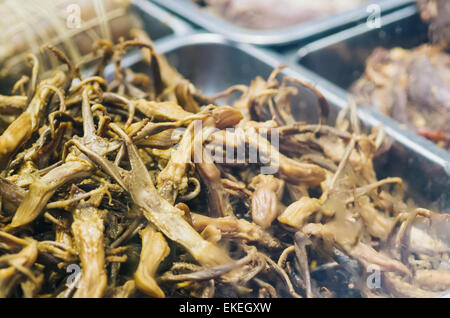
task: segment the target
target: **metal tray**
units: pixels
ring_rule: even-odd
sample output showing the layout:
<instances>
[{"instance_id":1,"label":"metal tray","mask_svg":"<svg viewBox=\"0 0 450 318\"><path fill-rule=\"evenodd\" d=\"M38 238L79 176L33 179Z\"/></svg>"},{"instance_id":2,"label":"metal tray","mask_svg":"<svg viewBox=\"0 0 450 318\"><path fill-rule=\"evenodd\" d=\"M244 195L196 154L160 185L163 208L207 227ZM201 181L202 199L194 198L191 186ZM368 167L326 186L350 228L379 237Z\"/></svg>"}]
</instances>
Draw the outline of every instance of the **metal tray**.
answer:
<instances>
[{"instance_id":1,"label":"metal tray","mask_svg":"<svg viewBox=\"0 0 450 318\"><path fill-rule=\"evenodd\" d=\"M313 71L341 88L346 89L362 75L365 69L366 60L376 47L392 48L398 46L406 48L412 48L427 42L428 34L428 27L422 22L415 6L409 6L388 15L382 17L380 29L368 29L365 24L361 24L308 44L302 47L295 52L292 60Z\"/></svg>"},{"instance_id":2,"label":"metal tray","mask_svg":"<svg viewBox=\"0 0 450 318\"><path fill-rule=\"evenodd\" d=\"M227 38L239 42L265 46L274 45L284 45L316 38L326 32L335 31L340 28L366 20L371 15L367 11L367 6L371 4L379 4L382 13L386 13L390 11L415 2L415 0L379 0L371 1L352 10L331 15L327 17L311 20L291 27L275 30L253 30L237 26L211 13L195 4L192 0L152 0L152 1L181 16L193 23L211 32L222 34Z\"/></svg>"},{"instance_id":3,"label":"metal tray","mask_svg":"<svg viewBox=\"0 0 450 318\"><path fill-rule=\"evenodd\" d=\"M331 86L335 85L342 89L346 90L364 73L366 60L376 47L392 48L399 46L407 49L416 47L428 41L428 26L422 22L415 6L409 6L383 17L381 29L370 30L363 24L313 42L297 50L294 55L286 54L285 58L297 65L304 67L325 79L324 82ZM446 166L450 167L450 152L438 147L430 141L400 127L398 123L384 115L377 113L373 108L363 107L363 111L370 113L372 117L377 117L383 122L390 122L405 136L409 138L415 143L423 145L428 151L440 157L446 161Z\"/></svg>"},{"instance_id":4,"label":"metal tray","mask_svg":"<svg viewBox=\"0 0 450 318\"><path fill-rule=\"evenodd\" d=\"M206 94L212 94L222 91L232 85L237 84L248 84L257 76L267 77L275 67L280 64L280 56L274 53L245 44L232 44L222 36L215 34L204 34L200 33L182 37L169 37L156 42L156 49L165 54L172 65ZM359 117L366 129L374 126L383 125L387 134L393 140L393 145L387 153L376 160L377 172L379 177L390 176L400 176L405 182L408 194L420 205L443 212L450 212L450 155L438 147L426 142L412 133L400 130L392 120L362 108L358 110ZM316 75L300 66L294 66L283 71L280 76L292 76L315 84L331 104L332 110L329 123L334 124L337 112L347 105L347 97L345 92ZM317 122L317 100L312 94L304 89L299 88L305 92L301 101L293 102L299 105L296 115L298 119L313 123ZM124 65L130 66L142 72L147 66L139 62L141 57L139 51L123 60Z\"/></svg>"},{"instance_id":5,"label":"metal tray","mask_svg":"<svg viewBox=\"0 0 450 318\"><path fill-rule=\"evenodd\" d=\"M131 10L143 21L143 27L152 40L157 40L166 36L173 35L182 35L190 32L192 28L187 23L161 8L146 0L132 0L132 5Z\"/></svg>"}]
</instances>

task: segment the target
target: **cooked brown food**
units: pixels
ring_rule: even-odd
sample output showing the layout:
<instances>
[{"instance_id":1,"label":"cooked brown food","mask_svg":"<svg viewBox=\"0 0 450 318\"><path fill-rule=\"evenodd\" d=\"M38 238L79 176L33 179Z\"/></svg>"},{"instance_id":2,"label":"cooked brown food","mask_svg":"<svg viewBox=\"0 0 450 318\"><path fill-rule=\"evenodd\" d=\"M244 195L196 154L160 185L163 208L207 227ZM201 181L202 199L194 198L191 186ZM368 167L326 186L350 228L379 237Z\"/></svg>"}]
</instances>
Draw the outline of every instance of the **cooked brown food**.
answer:
<instances>
[{"instance_id":1,"label":"cooked brown food","mask_svg":"<svg viewBox=\"0 0 450 318\"><path fill-rule=\"evenodd\" d=\"M369 134L362 133L353 104L340 114L334 127L323 124L329 110L325 98L311 85L292 78L278 76L282 67L275 69L267 80L259 77L247 86L239 85L211 97L205 96L191 83L170 66L164 57L155 52L149 39L140 31L135 30L131 41L121 41L116 45L102 40L103 55L93 75L83 78L64 53L50 45L46 51L68 66L68 71L57 71L48 78L37 77L37 67L33 67L30 75L37 80L24 84L23 94L1 97L0 113L13 117L11 123L0 132L0 296L5 297L318 297L367 297L378 296L433 297L449 292L450 217L406 203L400 178L377 180L372 160L383 143L383 130L375 129ZM319 124L297 123L292 113L293 98L301 98L305 88L317 95L321 120ZM122 56L131 48L140 48L147 68L138 73L121 65ZM216 100L237 92L242 94L231 106L221 105ZM104 67L111 59L115 70L105 81ZM378 286L372 275L378 274L383 283Z\"/></svg>"},{"instance_id":2,"label":"cooked brown food","mask_svg":"<svg viewBox=\"0 0 450 318\"><path fill-rule=\"evenodd\" d=\"M398 48L388 50L381 48L376 49L368 59L364 76L353 85L351 92L362 102L372 106L379 111L395 119L406 127L435 142L446 149L450 149L450 128L448 124L450 120L450 55L443 51L437 46L423 45L415 49L409 50Z\"/></svg>"},{"instance_id":3,"label":"cooked brown food","mask_svg":"<svg viewBox=\"0 0 450 318\"><path fill-rule=\"evenodd\" d=\"M342 0L338 1L328 0L318 0L314 1L302 0L203 0L192 0L203 6L205 6L214 13L237 25L251 29L277 29L291 26L314 19L324 17L334 13L353 9L367 0Z\"/></svg>"},{"instance_id":4,"label":"cooked brown food","mask_svg":"<svg viewBox=\"0 0 450 318\"><path fill-rule=\"evenodd\" d=\"M429 28L430 42L433 44L438 44L447 50L450 50L450 2L447 0L417 0L417 5L421 15L422 20L429 24Z\"/></svg>"}]
</instances>

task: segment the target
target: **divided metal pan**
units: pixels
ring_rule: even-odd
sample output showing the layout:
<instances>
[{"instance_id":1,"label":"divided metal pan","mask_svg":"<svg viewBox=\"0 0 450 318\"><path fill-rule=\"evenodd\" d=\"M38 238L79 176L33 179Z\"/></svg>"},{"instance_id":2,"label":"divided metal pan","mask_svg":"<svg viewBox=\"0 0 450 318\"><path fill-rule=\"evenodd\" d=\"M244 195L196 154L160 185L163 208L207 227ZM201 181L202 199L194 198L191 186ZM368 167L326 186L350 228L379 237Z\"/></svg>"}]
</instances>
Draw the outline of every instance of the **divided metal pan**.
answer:
<instances>
[{"instance_id":1,"label":"divided metal pan","mask_svg":"<svg viewBox=\"0 0 450 318\"><path fill-rule=\"evenodd\" d=\"M416 47L428 41L428 27L422 22L415 6L409 6L386 16L382 17L382 27L372 31L362 24L316 41L298 49L291 61L295 65L301 65L323 79L330 86L337 86L344 90L348 90L352 83L362 76L365 69L366 60L376 47L392 48L399 46L407 49ZM440 157L450 172L450 153L434 144L426 139L419 136L413 132L402 129L398 123L368 107L362 107L363 111L385 123L389 121L396 130L416 144L420 144L430 154ZM447 189L447 202L449 201L450 193ZM425 154L422 150L418 150L421 154Z\"/></svg>"},{"instance_id":2,"label":"divided metal pan","mask_svg":"<svg viewBox=\"0 0 450 318\"><path fill-rule=\"evenodd\" d=\"M310 43L302 47L295 52L294 61L309 69L345 90L364 73L366 60L376 47L392 48L397 46L405 48L413 48L427 42L428 28L421 20L418 12L415 6L409 6L388 15L382 17L380 29L369 29L364 23Z\"/></svg>"},{"instance_id":3,"label":"divided metal pan","mask_svg":"<svg viewBox=\"0 0 450 318\"><path fill-rule=\"evenodd\" d=\"M166 54L171 64L206 94L217 93L234 84L248 84L257 76L267 77L275 67L280 64L280 56L258 48L244 44L232 44L223 37L216 34L193 34L185 37L169 37L156 42L156 49L160 52ZM398 176L404 179L409 195L420 204L444 212L450 212L450 165L449 156L445 157L446 152L439 153L435 151L438 147L424 143L413 134L401 131L395 123L385 117L360 108L359 115L361 121L367 129L374 126L383 125L387 134L393 140L393 145L387 153L376 160L378 177L389 176ZM329 101L332 107L332 112L329 123L333 124L338 111L347 105L347 97L345 91L340 89L300 66L295 66L283 71L280 76L291 76L314 83ZM317 122L317 100L311 93L303 89L305 93L300 101L293 101L298 106L297 119L313 123ZM140 53L136 52L125 59L124 64L142 72L146 67L140 60Z\"/></svg>"},{"instance_id":4,"label":"divided metal pan","mask_svg":"<svg viewBox=\"0 0 450 318\"><path fill-rule=\"evenodd\" d=\"M327 17L311 20L291 27L275 30L253 30L241 27L227 21L222 18L211 13L206 9L199 6L191 0L154 0L152 1L160 5L208 31L221 34L227 38L239 42L265 46L274 45L285 45L315 38L326 32L335 31L350 24L359 23L363 20L366 20L371 14L367 9L370 4L378 4L383 14L415 2L415 0L379 0L369 1L352 10L334 14Z\"/></svg>"}]
</instances>

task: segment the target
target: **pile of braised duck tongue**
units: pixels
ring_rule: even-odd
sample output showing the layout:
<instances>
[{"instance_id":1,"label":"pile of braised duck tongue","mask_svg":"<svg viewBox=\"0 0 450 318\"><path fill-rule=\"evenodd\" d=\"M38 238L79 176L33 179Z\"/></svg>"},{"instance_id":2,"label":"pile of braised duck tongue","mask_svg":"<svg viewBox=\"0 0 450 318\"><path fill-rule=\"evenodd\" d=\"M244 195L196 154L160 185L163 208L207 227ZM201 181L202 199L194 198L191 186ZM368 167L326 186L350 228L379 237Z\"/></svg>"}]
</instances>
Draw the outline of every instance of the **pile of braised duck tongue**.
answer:
<instances>
[{"instance_id":1,"label":"pile of braised duck tongue","mask_svg":"<svg viewBox=\"0 0 450 318\"><path fill-rule=\"evenodd\" d=\"M400 178L377 179L373 166L373 157L383 144L383 131L375 129L368 135L361 132L354 106L344 110L333 127L323 124L329 110L326 100L314 87L292 78L280 78L280 66L266 80L258 77L249 86L238 85L211 97L205 96L171 67L163 56L156 53L149 39L141 31L134 31L134 41L121 41L117 46L103 40L96 45L103 54L93 75L84 78L63 52L49 45L46 51L68 66L68 72L56 71L50 78L38 78L35 58L29 82L18 81L14 95L0 97L0 297L129 297L146 295L153 297L257 297L438 296L450 290L450 217L405 203ZM301 100L305 88L317 95L321 120L319 124L298 123L293 116L294 97ZM122 56L131 48L139 48L148 67L142 74L126 68L121 63ZM231 106L219 106L216 100L237 92L242 94ZM111 61L116 69L109 82L105 80L104 67Z\"/></svg>"}]
</instances>

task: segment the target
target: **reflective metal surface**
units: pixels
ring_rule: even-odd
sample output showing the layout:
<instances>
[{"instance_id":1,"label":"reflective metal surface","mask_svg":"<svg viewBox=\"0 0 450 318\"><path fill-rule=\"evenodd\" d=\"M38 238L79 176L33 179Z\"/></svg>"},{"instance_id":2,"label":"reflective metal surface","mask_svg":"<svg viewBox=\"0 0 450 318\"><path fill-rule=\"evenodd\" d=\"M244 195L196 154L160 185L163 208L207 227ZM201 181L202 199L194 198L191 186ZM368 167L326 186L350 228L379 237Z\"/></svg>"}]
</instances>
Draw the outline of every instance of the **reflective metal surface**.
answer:
<instances>
[{"instance_id":1,"label":"reflective metal surface","mask_svg":"<svg viewBox=\"0 0 450 318\"><path fill-rule=\"evenodd\" d=\"M208 31L221 34L227 38L239 42L260 45L284 45L308 39L315 38L322 33L335 30L367 19L371 14L367 9L369 4L375 4L379 5L382 13L386 13L392 10L416 2L413 0L374 0L360 6L352 10L334 14L327 17L311 20L291 27L275 30L252 30L237 26L229 22L218 16L212 14L207 10L198 6L191 0L152 0L152 1L173 12Z\"/></svg>"},{"instance_id":2,"label":"reflective metal surface","mask_svg":"<svg viewBox=\"0 0 450 318\"><path fill-rule=\"evenodd\" d=\"M376 47L392 48L397 46L405 48L412 48L427 42L427 36L428 30L427 26L422 22L415 6L411 6L382 17L380 29L369 29L364 23L313 42L299 49L296 53L295 61L342 88L346 89L363 74L365 68L366 60Z\"/></svg>"},{"instance_id":3,"label":"reflective metal surface","mask_svg":"<svg viewBox=\"0 0 450 318\"><path fill-rule=\"evenodd\" d=\"M132 0L132 11L138 16L139 16L143 23L143 27L150 37L154 40L156 40L169 35L182 35L188 33L192 28L186 23L172 14L166 11L146 0Z\"/></svg>"}]
</instances>

